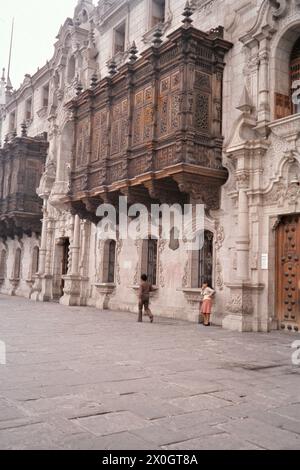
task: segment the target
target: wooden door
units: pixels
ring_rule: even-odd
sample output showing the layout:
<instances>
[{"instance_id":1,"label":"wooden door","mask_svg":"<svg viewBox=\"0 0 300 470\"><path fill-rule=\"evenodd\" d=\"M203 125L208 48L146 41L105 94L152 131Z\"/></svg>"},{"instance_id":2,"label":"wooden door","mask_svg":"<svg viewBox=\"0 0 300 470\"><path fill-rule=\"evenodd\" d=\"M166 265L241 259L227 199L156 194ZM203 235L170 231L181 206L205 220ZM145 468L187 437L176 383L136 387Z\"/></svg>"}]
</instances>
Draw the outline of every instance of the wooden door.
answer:
<instances>
[{"instance_id":1,"label":"wooden door","mask_svg":"<svg viewBox=\"0 0 300 470\"><path fill-rule=\"evenodd\" d=\"M70 243L68 238L65 238L63 242L62 248L61 271L61 275L64 276L68 274L69 262L69 253ZM65 282L62 276L61 279L61 287L60 285L61 296L62 296L64 292Z\"/></svg>"},{"instance_id":2,"label":"wooden door","mask_svg":"<svg viewBox=\"0 0 300 470\"><path fill-rule=\"evenodd\" d=\"M277 229L276 246L276 291L277 301L276 300L278 323L282 329L286 328L289 330L299 331L300 325L300 234L300 214L283 217Z\"/></svg>"}]
</instances>

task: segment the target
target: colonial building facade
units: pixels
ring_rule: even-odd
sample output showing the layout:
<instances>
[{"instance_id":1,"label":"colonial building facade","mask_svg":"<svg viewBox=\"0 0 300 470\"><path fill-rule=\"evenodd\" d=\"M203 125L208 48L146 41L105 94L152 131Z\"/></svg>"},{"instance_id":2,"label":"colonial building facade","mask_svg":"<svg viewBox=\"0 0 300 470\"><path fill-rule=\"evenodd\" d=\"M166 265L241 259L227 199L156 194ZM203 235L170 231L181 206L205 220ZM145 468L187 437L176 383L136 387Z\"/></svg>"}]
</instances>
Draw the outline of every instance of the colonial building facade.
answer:
<instances>
[{"instance_id":1,"label":"colonial building facade","mask_svg":"<svg viewBox=\"0 0 300 470\"><path fill-rule=\"evenodd\" d=\"M0 293L30 297L37 301L58 301L66 305L96 306L100 309L137 311L137 288L141 273L147 273L155 287L151 305L155 314L194 321L198 319L199 291L204 278L208 278L215 289L214 322L226 328L241 331L269 331L277 328L298 331L300 326L300 138L300 0L194 0L187 4L182 0L100 0L96 6L89 0L81 0L59 31L53 58L33 76L26 75L22 85L16 92L6 85L5 102L1 104L0 199ZM137 240L114 238L106 240L99 239L97 207L109 203L118 210L119 196L126 196L128 204L203 204L205 208L204 246L198 251L187 251L184 240L177 240L172 226L169 239L142 234Z\"/></svg>"}]
</instances>

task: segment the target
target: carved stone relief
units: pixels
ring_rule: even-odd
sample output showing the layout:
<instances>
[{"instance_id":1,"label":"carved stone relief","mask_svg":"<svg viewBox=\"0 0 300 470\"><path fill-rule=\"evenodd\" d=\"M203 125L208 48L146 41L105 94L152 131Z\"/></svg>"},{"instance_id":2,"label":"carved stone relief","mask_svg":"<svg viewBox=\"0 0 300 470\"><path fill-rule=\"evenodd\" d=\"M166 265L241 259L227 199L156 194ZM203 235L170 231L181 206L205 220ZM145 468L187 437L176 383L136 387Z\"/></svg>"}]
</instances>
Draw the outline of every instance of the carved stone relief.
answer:
<instances>
[{"instance_id":1,"label":"carved stone relief","mask_svg":"<svg viewBox=\"0 0 300 470\"><path fill-rule=\"evenodd\" d=\"M215 236L215 242L216 250L220 250L222 246L225 239L225 235L224 228L222 225L218 224Z\"/></svg>"},{"instance_id":2,"label":"carved stone relief","mask_svg":"<svg viewBox=\"0 0 300 470\"><path fill-rule=\"evenodd\" d=\"M123 241L122 239L118 239L116 245L116 280L118 285L122 284L121 283L120 270L120 256L122 249L123 245Z\"/></svg>"},{"instance_id":3,"label":"carved stone relief","mask_svg":"<svg viewBox=\"0 0 300 470\"><path fill-rule=\"evenodd\" d=\"M182 279L182 287L184 288L188 287L189 271L189 261L186 261L184 268L184 273Z\"/></svg>"},{"instance_id":4,"label":"carved stone relief","mask_svg":"<svg viewBox=\"0 0 300 470\"><path fill-rule=\"evenodd\" d=\"M222 266L221 262L219 258L217 258L216 263L216 285L219 290L223 290L224 285L222 271L223 273Z\"/></svg>"},{"instance_id":5,"label":"carved stone relief","mask_svg":"<svg viewBox=\"0 0 300 470\"><path fill-rule=\"evenodd\" d=\"M249 315L253 313L253 308L251 295L249 294L232 294L232 295L229 302L228 302L226 306L226 310L228 313L237 314L249 314Z\"/></svg>"}]
</instances>

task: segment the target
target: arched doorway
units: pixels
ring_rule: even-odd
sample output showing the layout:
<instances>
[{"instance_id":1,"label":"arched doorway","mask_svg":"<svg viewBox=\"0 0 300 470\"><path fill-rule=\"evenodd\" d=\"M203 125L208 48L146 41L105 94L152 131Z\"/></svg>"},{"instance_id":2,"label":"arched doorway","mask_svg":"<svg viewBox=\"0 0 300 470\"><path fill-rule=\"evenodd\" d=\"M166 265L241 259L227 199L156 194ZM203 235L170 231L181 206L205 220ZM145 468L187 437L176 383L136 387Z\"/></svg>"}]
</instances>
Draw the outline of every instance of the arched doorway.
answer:
<instances>
[{"instance_id":1,"label":"arched doorway","mask_svg":"<svg viewBox=\"0 0 300 470\"><path fill-rule=\"evenodd\" d=\"M276 310L278 322L281 329L287 329L291 331L299 331L300 327L300 235L300 214L294 214L288 216L282 217L277 229L276 238Z\"/></svg>"},{"instance_id":2,"label":"arched doorway","mask_svg":"<svg viewBox=\"0 0 300 470\"><path fill-rule=\"evenodd\" d=\"M68 274L69 266L69 258L70 240L66 237L61 237L56 243L55 252L54 267L53 290L53 300L57 301L63 296L64 292L65 281L62 277Z\"/></svg>"},{"instance_id":3,"label":"arched doorway","mask_svg":"<svg viewBox=\"0 0 300 470\"><path fill-rule=\"evenodd\" d=\"M299 34L300 28L300 24L298 20L286 30L274 47L272 52L273 56L270 63L271 67L274 71L271 77L271 82L274 88L274 119L280 119L294 114L300 112L300 104L294 102L300 93L300 88L297 83L300 78L300 38Z\"/></svg>"},{"instance_id":4,"label":"arched doorway","mask_svg":"<svg viewBox=\"0 0 300 470\"><path fill-rule=\"evenodd\" d=\"M290 77L291 81L292 99L291 108L292 106L292 114L300 113L300 35L294 46L291 54L290 65Z\"/></svg>"}]
</instances>

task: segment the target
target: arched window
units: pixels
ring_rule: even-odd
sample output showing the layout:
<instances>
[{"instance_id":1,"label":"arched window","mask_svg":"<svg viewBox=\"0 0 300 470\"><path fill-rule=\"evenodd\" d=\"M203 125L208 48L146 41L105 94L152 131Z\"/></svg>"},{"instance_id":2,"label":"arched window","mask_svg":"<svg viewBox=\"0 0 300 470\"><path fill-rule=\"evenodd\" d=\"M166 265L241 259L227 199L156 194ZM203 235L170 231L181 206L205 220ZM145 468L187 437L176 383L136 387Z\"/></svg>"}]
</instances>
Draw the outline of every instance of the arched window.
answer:
<instances>
[{"instance_id":1,"label":"arched window","mask_svg":"<svg viewBox=\"0 0 300 470\"><path fill-rule=\"evenodd\" d=\"M114 283L115 279L115 268L116 246L116 241L114 240L109 240L105 243L104 247L103 262L103 282L106 283Z\"/></svg>"},{"instance_id":2,"label":"arched window","mask_svg":"<svg viewBox=\"0 0 300 470\"><path fill-rule=\"evenodd\" d=\"M204 239L203 246L200 250L192 250L192 272L191 283L193 288L201 287L205 279L211 286L213 279L213 233L205 229L204 235Z\"/></svg>"},{"instance_id":3,"label":"arched window","mask_svg":"<svg viewBox=\"0 0 300 470\"><path fill-rule=\"evenodd\" d=\"M165 19L165 12L166 4L165 0L151 0L151 20L150 27L153 27L160 23L164 23Z\"/></svg>"},{"instance_id":4,"label":"arched window","mask_svg":"<svg viewBox=\"0 0 300 470\"><path fill-rule=\"evenodd\" d=\"M4 280L6 276L7 257L7 253L5 249L4 248L1 252L0 263L0 280Z\"/></svg>"},{"instance_id":5,"label":"arched window","mask_svg":"<svg viewBox=\"0 0 300 470\"><path fill-rule=\"evenodd\" d=\"M34 275L38 273L39 265L39 247L37 246L35 246L33 250L32 261L32 275Z\"/></svg>"},{"instance_id":6,"label":"arched window","mask_svg":"<svg viewBox=\"0 0 300 470\"><path fill-rule=\"evenodd\" d=\"M149 238L143 241L142 252L141 274L147 274L149 282L153 285L157 285L157 266L158 244L158 240Z\"/></svg>"},{"instance_id":7,"label":"arched window","mask_svg":"<svg viewBox=\"0 0 300 470\"><path fill-rule=\"evenodd\" d=\"M293 114L300 113L300 36L294 46L291 54L290 65L291 88L292 96L292 103L291 105Z\"/></svg>"},{"instance_id":8,"label":"arched window","mask_svg":"<svg viewBox=\"0 0 300 470\"><path fill-rule=\"evenodd\" d=\"M15 254L14 267L13 278L17 280L20 279L21 271L21 249L19 248L17 248Z\"/></svg>"},{"instance_id":9,"label":"arched window","mask_svg":"<svg viewBox=\"0 0 300 470\"><path fill-rule=\"evenodd\" d=\"M86 10L83 10L81 14L81 21L83 24L87 22L88 20L88 15Z\"/></svg>"}]
</instances>

